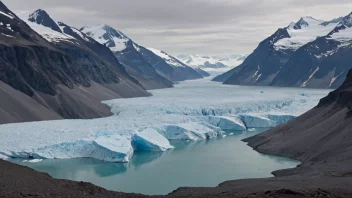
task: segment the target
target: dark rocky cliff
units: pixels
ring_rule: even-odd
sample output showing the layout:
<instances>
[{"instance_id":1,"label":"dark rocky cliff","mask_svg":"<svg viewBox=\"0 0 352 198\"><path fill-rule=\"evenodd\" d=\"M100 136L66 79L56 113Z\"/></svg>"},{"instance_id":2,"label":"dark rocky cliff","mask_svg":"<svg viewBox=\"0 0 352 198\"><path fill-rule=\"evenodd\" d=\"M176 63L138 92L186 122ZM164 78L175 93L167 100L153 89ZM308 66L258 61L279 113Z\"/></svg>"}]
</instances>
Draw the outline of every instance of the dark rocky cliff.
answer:
<instances>
[{"instance_id":1,"label":"dark rocky cliff","mask_svg":"<svg viewBox=\"0 0 352 198\"><path fill-rule=\"evenodd\" d=\"M36 103L51 111L54 116L42 117L26 115L26 117L16 116L17 119L11 119L11 122L63 118L91 118L112 115L108 107L100 103L101 100L105 100L120 97L149 96L136 80L129 76L122 66L116 61L111 60L109 61L101 59L93 50L83 44L80 48L70 42L50 43L32 29L12 12L0 1L0 10L5 14L0 14L0 21L4 24L0 26L0 80L13 89L28 96L26 99L35 101ZM6 112L10 114L22 115L20 113L34 107L28 106L24 106L16 112ZM5 105L12 105L7 103L1 105L3 110ZM28 101L22 101L22 105L28 103ZM85 91L92 93L85 95Z\"/></svg>"}]
</instances>

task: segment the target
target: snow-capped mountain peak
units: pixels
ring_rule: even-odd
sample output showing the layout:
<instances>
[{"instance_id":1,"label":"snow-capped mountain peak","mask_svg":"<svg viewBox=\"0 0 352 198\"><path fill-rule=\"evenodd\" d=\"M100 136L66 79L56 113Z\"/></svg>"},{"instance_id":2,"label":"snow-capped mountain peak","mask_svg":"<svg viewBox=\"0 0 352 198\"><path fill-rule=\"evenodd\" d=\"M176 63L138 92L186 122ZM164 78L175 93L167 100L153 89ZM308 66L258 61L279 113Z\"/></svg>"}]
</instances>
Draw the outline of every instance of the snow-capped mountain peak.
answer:
<instances>
[{"instance_id":1,"label":"snow-capped mountain peak","mask_svg":"<svg viewBox=\"0 0 352 198\"><path fill-rule=\"evenodd\" d=\"M291 50L295 51L304 45L310 42L315 40L317 37L326 36L330 31L336 27L340 21L338 19L327 22L322 21L309 16L299 18L301 19L296 23L291 23L286 29L290 37L280 39L274 43L274 48L277 50Z\"/></svg>"},{"instance_id":2,"label":"snow-capped mountain peak","mask_svg":"<svg viewBox=\"0 0 352 198\"><path fill-rule=\"evenodd\" d=\"M41 9L36 10L36 11L29 15L28 20L28 21L39 24L52 29L53 30L62 33L61 29L60 28L56 22L51 18L47 12Z\"/></svg>"},{"instance_id":3,"label":"snow-capped mountain peak","mask_svg":"<svg viewBox=\"0 0 352 198\"><path fill-rule=\"evenodd\" d=\"M77 45L77 39L71 36L64 33L63 32L58 23L51 18L44 10L38 10L33 13L25 12L20 12L18 16L25 22L35 31L48 41L51 42L56 43L61 42L76 43Z\"/></svg>"},{"instance_id":4,"label":"snow-capped mountain peak","mask_svg":"<svg viewBox=\"0 0 352 198\"><path fill-rule=\"evenodd\" d=\"M180 61L174 57L170 55L163 51L152 48L148 48L148 50L149 50L158 56L165 60L166 63L172 66L177 67L185 67L187 66Z\"/></svg>"},{"instance_id":5,"label":"snow-capped mountain peak","mask_svg":"<svg viewBox=\"0 0 352 198\"><path fill-rule=\"evenodd\" d=\"M310 16L304 16L306 17L301 17L299 21L293 26L295 30L296 29L300 29L305 28L311 26L317 25L323 23L324 21L316 19Z\"/></svg>"},{"instance_id":6,"label":"snow-capped mountain peak","mask_svg":"<svg viewBox=\"0 0 352 198\"><path fill-rule=\"evenodd\" d=\"M122 51L125 49L128 42L132 40L128 38L128 37L121 32L115 29L110 26L105 24L100 24L102 25L92 26L86 26L80 29L80 30L100 43L105 45L111 49L113 51Z\"/></svg>"}]
</instances>

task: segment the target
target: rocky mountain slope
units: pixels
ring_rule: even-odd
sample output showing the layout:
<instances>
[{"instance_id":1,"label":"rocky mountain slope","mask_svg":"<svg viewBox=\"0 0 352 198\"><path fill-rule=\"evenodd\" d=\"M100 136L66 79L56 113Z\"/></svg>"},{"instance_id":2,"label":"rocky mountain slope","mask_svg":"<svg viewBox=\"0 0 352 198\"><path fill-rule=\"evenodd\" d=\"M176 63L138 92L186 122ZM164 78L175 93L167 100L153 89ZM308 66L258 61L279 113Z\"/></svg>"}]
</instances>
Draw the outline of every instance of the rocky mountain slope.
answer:
<instances>
[{"instance_id":1,"label":"rocky mountain slope","mask_svg":"<svg viewBox=\"0 0 352 198\"><path fill-rule=\"evenodd\" d=\"M195 71L186 65L180 66L180 64L171 57L165 59L152 51L136 43L121 32L107 25L99 25L97 26L88 26L81 28L82 31L93 38L111 49L120 62L124 64L131 74L138 79L142 76L146 76L148 80L151 78L163 82L166 86L171 86L173 81L180 81L192 79L203 78Z\"/></svg>"},{"instance_id":2,"label":"rocky mountain slope","mask_svg":"<svg viewBox=\"0 0 352 198\"><path fill-rule=\"evenodd\" d=\"M269 131L246 140L253 147L262 152L286 156L300 160L304 162L300 169L307 168L312 165L307 162L314 163L315 171L325 171L331 174L343 174L352 171L350 166L347 166L351 163L352 155L352 136L350 132L352 127L352 69L348 74L345 82L337 89L321 100L317 107L297 118Z\"/></svg>"},{"instance_id":3,"label":"rocky mountain slope","mask_svg":"<svg viewBox=\"0 0 352 198\"><path fill-rule=\"evenodd\" d=\"M350 21L352 14L349 15L328 21L323 21L315 19L311 17L303 17L297 23L292 23L287 27L280 29L271 36L260 43L251 55L238 67L214 79L216 81L221 81L227 84L270 86L305 87L310 88L336 88L340 86L344 80L348 71L352 67L348 64L352 38Z\"/></svg>"},{"instance_id":4,"label":"rocky mountain slope","mask_svg":"<svg viewBox=\"0 0 352 198\"><path fill-rule=\"evenodd\" d=\"M85 26L80 30L100 43L108 47L114 54L117 59L125 66L127 71L134 77L141 82L143 86L147 89L154 89L171 87L173 86L173 82L162 76L157 73L157 72L151 64L149 64L139 52L137 46L134 42L121 32L107 25L100 25L96 26Z\"/></svg>"},{"instance_id":5,"label":"rocky mountain slope","mask_svg":"<svg viewBox=\"0 0 352 198\"><path fill-rule=\"evenodd\" d=\"M107 61L100 58L98 54L93 51L82 42L71 36L61 33L61 28L57 25L53 24L51 20L40 11L34 13L28 19L34 21L41 21L50 28L28 21L27 22L35 25L31 27L18 17L0 1L0 67L1 73L0 78L2 82L0 91L2 96L0 106L1 115L0 123L31 121L47 119L76 118L92 118L111 115L110 108L99 101L120 97L150 96L136 80L129 76L122 65L116 60Z\"/></svg>"}]
</instances>

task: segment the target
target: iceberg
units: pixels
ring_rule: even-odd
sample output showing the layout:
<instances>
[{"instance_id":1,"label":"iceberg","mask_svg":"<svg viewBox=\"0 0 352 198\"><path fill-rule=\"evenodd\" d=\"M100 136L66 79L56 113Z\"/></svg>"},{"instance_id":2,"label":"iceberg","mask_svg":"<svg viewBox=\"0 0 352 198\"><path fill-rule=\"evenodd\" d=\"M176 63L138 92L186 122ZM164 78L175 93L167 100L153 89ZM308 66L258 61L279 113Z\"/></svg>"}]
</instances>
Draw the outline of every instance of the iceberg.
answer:
<instances>
[{"instance_id":1,"label":"iceberg","mask_svg":"<svg viewBox=\"0 0 352 198\"><path fill-rule=\"evenodd\" d=\"M165 151L174 148L166 138L159 133L155 129L149 128L135 134L132 138L132 144L135 150L152 151Z\"/></svg>"},{"instance_id":2,"label":"iceberg","mask_svg":"<svg viewBox=\"0 0 352 198\"><path fill-rule=\"evenodd\" d=\"M214 138L223 133L221 129L217 127L204 123L181 123L183 124L173 125L169 125L157 127L156 130L165 137L170 140L202 140Z\"/></svg>"},{"instance_id":3,"label":"iceberg","mask_svg":"<svg viewBox=\"0 0 352 198\"><path fill-rule=\"evenodd\" d=\"M237 117L233 116L234 117L226 116L209 116L208 118L208 122L211 124L220 128L223 130L235 130L242 131L246 130L246 127L242 120Z\"/></svg>"},{"instance_id":4,"label":"iceberg","mask_svg":"<svg viewBox=\"0 0 352 198\"><path fill-rule=\"evenodd\" d=\"M266 117L258 115L254 115L246 114L245 115L241 115L239 116L246 126L248 128L271 128L277 126L277 122L274 121Z\"/></svg>"},{"instance_id":5,"label":"iceberg","mask_svg":"<svg viewBox=\"0 0 352 198\"><path fill-rule=\"evenodd\" d=\"M270 114L265 116L267 117L267 118L276 122L276 125L282 124L287 122L295 118L296 116L284 114Z\"/></svg>"}]
</instances>

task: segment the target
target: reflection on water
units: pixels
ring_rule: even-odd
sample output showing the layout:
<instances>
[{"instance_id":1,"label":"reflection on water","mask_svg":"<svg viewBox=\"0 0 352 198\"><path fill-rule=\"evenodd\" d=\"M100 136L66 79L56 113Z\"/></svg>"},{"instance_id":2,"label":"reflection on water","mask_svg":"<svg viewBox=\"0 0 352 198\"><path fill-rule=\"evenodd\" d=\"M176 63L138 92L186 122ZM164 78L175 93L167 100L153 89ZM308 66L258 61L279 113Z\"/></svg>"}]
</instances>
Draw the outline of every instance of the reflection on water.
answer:
<instances>
[{"instance_id":1,"label":"reflection on water","mask_svg":"<svg viewBox=\"0 0 352 198\"><path fill-rule=\"evenodd\" d=\"M182 186L215 186L224 181L236 179L266 177L272 177L271 172L279 169L295 167L299 162L285 158L265 155L256 152L240 140L261 132L265 129L257 129L257 131L246 132L236 131L228 131L225 138L220 137L216 139L192 142L180 141L171 141L176 149L165 152L136 152L128 164L115 163L111 163L90 159L52 160L47 160L37 163L24 163L21 161L14 162L31 167L39 171L48 172L52 177L80 181L87 181L111 190L149 194L166 194Z\"/></svg>"}]
</instances>

